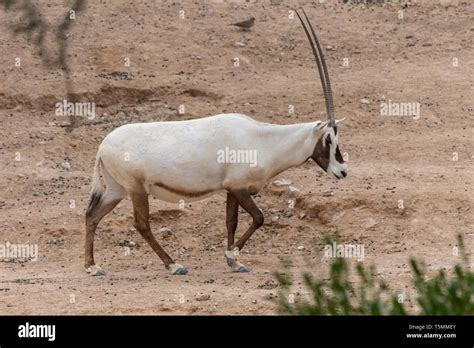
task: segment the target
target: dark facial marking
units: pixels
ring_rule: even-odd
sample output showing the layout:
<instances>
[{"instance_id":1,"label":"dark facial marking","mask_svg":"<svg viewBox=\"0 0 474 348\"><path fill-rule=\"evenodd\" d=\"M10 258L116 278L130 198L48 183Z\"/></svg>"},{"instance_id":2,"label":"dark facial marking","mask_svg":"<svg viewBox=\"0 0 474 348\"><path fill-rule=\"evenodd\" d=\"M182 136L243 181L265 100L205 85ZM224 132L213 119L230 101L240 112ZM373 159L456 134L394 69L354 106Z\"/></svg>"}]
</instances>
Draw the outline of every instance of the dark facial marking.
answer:
<instances>
[{"instance_id":1,"label":"dark facial marking","mask_svg":"<svg viewBox=\"0 0 474 348\"><path fill-rule=\"evenodd\" d=\"M335 157L338 162L342 164L344 163L344 162L343 158L339 149L339 146L336 147Z\"/></svg>"},{"instance_id":2,"label":"dark facial marking","mask_svg":"<svg viewBox=\"0 0 474 348\"><path fill-rule=\"evenodd\" d=\"M323 139L323 137L321 137L316 144L315 148L311 157L324 171L327 171L329 165L330 151L330 145L326 144L326 146L323 145ZM325 141L327 142L327 137L326 140L324 140Z\"/></svg>"},{"instance_id":3,"label":"dark facial marking","mask_svg":"<svg viewBox=\"0 0 474 348\"><path fill-rule=\"evenodd\" d=\"M332 143L332 141L330 135L328 134L326 138L326 146L330 146Z\"/></svg>"},{"instance_id":4,"label":"dark facial marking","mask_svg":"<svg viewBox=\"0 0 474 348\"><path fill-rule=\"evenodd\" d=\"M155 183L154 185L164 189L168 191L181 196L190 197L198 197L203 196L210 193L214 191L215 190L196 191L192 192L178 189L170 187L162 183Z\"/></svg>"}]
</instances>

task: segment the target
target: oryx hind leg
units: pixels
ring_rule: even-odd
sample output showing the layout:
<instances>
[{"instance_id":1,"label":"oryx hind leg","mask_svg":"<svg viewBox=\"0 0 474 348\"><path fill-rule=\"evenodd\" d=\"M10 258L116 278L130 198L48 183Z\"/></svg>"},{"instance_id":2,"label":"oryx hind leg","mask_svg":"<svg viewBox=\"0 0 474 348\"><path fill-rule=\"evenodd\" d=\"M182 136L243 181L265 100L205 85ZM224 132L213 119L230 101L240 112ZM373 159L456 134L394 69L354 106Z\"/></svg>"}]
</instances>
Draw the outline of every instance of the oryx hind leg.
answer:
<instances>
[{"instance_id":1,"label":"oryx hind leg","mask_svg":"<svg viewBox=\"0 0 474 348\"><path fill-rule=\"evenodd\" d=\"M133 203L134 215L135 220L134 225L137 230L164 263L166 268L171 271L172 274L177 275L182 275L187 274L187 269L183 266L174 262L173 260L160 245L156 240L151 231L149 223L149 207L148 194L142 189L137 189L129 194Z\"/></svg>"},{"instance_id":2,"label":"oryx hind leg","mask_svg":"<svg viewBox=\"0 0 474 348\"><path fill-rule=\"evenodd\" d=\"M237 226L237 221L235 221L235 227L233 219L237 220L238 210L238 205L242 206L251 216L253 220L251 225L241 238L234 245L234 234L232 233L232 238L228 238L229 244L232 240L232 245L228 245L228 249L225 254L228 264L233 272L248 272L250 268L248 268L237 260L240 251L250 237L257 229L263 225L264 218L263 214L256 205L247 189L241 189L237 190L228 190L238 204L236 209L231 201L231 209L229 209L229 204L227 210L228 232L229 234L229 226L235 229ZM229 212L231 212L230 217Z\"/></svg>"},{"instance_id":3,"label":"oryx hind leg","mask_svg":"<svg viewBox=\"0 0 474 348\"><path fill-rule=\"evenodd\" d=\"M85 257L85 267L87 272L92 275L97 276L105 275L105 273L100 266L95 264L93 252L95 232L99 223L103 217L113 210L120 201L127 196L127 191L120 185L103 169L103 173L106 189L104 193L93 193L91 199L89 206L86 213L86 220Z\"/></svg>"}]
</instances>

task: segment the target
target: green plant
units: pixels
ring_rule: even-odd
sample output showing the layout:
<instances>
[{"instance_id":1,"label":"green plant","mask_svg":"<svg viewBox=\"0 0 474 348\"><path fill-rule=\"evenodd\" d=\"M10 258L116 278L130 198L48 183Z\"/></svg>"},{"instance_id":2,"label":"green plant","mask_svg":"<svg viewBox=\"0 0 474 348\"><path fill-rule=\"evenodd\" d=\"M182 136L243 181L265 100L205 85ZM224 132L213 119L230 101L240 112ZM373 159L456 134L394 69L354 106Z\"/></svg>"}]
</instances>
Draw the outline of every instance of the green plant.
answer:
<instances>
[{"instance_id":1,"label":"green plant","mask_svg":"<svg viewBox=\"0 0 474 348\"><path fill-rule=\"evenodd\" d=\"M451 276L441 269L433 278L426 280L426 271L423 266L412 259L410 262L414 278L413 282L419 294L417 301L421 309L421 314L426 315L474 315L474 274L469 267L469 261L465 249L462 237L458 235L458 240L459 250L461 254L462 263L455 265Z\"/></svg>"},{"instance_id":2,"label":"green plant","mask_svg":"<svg viewBox=\"0 0 474 348\"><path fill-rule=\"evenodd\" d=\"M456 265L453 272L449 275L442 270L438 271L433 278L428 279L423 264L413 259L409 260L413 276L413 284L418 293L417 300L419 307L418 313L409 313L403 302L399 301L398 295L392 292L386 283L377 279L375 270L375 266L371 265L367 270L361 262L355 266L356 280L353 284L349 279L351 273L348 264L344 258L337 258L330 264L329 279L316 279L309 273L303 273L304 286L310 290L311 300L295 299L289 293L293 280L287 274L288 264L284 265L284 271L274 273L281 289L277 302L279 312L283 314L304 315L405 315L409 314L432 315L474 315L474 274L470 269L462 238L458 235L458 243L462 258L462 263ZM325 242L331 244L330 239Z\"/></svg>"}]
</instances>

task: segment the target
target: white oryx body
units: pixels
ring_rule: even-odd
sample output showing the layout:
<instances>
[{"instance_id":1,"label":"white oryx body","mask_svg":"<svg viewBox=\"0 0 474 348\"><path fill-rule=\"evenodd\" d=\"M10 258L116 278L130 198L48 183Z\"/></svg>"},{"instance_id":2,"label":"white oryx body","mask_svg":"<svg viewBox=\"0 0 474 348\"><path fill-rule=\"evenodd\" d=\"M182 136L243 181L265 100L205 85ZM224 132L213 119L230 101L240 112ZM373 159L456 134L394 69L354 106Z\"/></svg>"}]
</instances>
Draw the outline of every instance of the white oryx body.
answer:
<instances>
[{"instance_id":1,"label":"white oryx body","mask_svg":"<svg viewBox=\"0 0 474 348\"><path fill-rule=\"evenodd\" d=\"M261 123L241 114L223 114L194 120L129 124L112 131L103 141L98 150L93 174L91 198L86 214L85 267L91 275L104 275L103 270L95 263L93 255L93 244L96 228L102 218L112 210L125 197L130 196L134 211L134 226L173 274L187 274L187 269L174 261L158 243L152 233L149 222L149 207L148 198L150 194L162 200L170 202L188 202L202 199L220 191L227 191L226 207L227 247L225 257L232 271L245 273L249 269L237 260L238 252L255 231L263 225L264 216L251 197L265 185L269 179L291 167L299 165L311 158L326 172L335 178L342 179L347 175L347 167L338 148L338 132L328 71L320 45L312 26L303 10L308 26L296 11L306 33L316 60L326 103L328 121L285 125ZM234 239L238 221L239 206L246 210L252 218L252 224L235 243ZM101 173L104 179L105 189L101 181Z\"/></svg>"},{"instance_id":2,"label":"white oryx body","mask_svg":"<svg viewBox=\"0 0 474 348\"><path fill-rule=\"evenodd\" d=\"M320 134L316 122L290 125L277 125L258 122L242 114L223 114L205 118L186 121L179 121L127 124L116 129L105 138L100 146L97 154L106 170L115 181L127 190L132 189L140 181L147 193L167 202L177 203L181 200L188 202L202 199L218 191L233 188L250 187L253 192L258 192L270 178L289 168L305 162L312 154ZM218 161L220 156L226 150L235 152L256 154L255 163L231 163Z\"/></svg>"}]
</instances>

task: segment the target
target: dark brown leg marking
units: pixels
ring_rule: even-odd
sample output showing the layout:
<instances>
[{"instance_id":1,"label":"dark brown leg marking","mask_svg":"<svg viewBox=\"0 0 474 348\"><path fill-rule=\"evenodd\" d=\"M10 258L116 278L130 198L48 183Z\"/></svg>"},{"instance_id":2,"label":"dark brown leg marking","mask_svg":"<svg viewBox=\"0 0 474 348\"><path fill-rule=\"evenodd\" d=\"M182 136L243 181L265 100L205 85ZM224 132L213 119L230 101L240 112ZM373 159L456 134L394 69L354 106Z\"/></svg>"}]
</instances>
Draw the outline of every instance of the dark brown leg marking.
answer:
<instances>
[{"instance_id":1,"label":"dark brown leg marking","mask_svg":"<svg viewBox=\"0 0 474 348\"><path fill-rule=\"evenodd\" d=\"M256 205L251 197L250 192L246 189L241 189L237 190L230 190L230 192L236 199L239 205L247 211L251 216L253 220L252 224L244 234L237 242L232 248L238 247L240 251L247 241L257 229L263 225L264 219L263 213L260 210Z\"/></svg>"},{"instance_id":2,"label":"dark brown leg marking","mask_svg":"<svg viewBox=\"0 0 474 348\"><path fill-rule=\"evenodd\" d=\"M238 209L239 205L237 199L232 193L228 192L227 194L226 209L226 223L228 235L228 239L227 250L231 250L234 245L234 241L235 233L238 223Z\"/></svg>"},{"instance_id":3,"label":"dark brown leg marking","mask_svg":"<svg viewBox=\"0 0 474 348\"><path fill-rule=\"evenodd\" d=\"M159 244L154 237L151 231L149 223L149 208L148 195L144 192L137 193L129 193L133 204L135 221L134 220L134 225L137 230L141 235L147 242L164 263L167 269L169 265L175 263L172 259Z\"/></svg>"},{"instance_id":4,"label":"dark brown leg marking","mask_svg":"<svg viewBox=\"0 0 474 348\"><path fill-rule=\"evenodd\" d=\"M95 264L94 260L93 251L93 246L95 234L98 225L102 218L115 208L114 207L124 198L109 198L106 192L106 194L102 196L97 204L95 204L88 209L86 213L86 221L85 256L85 267L87 268Z\"/></svg>"}]
</instances>

